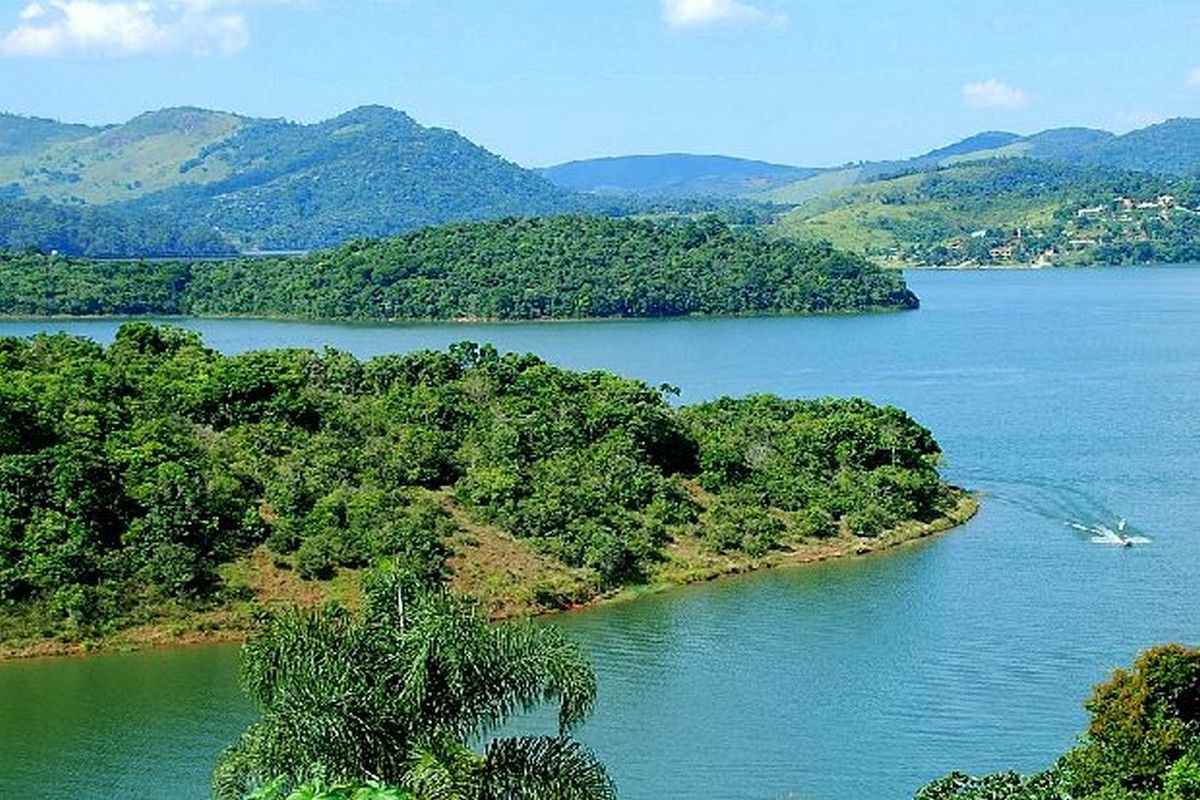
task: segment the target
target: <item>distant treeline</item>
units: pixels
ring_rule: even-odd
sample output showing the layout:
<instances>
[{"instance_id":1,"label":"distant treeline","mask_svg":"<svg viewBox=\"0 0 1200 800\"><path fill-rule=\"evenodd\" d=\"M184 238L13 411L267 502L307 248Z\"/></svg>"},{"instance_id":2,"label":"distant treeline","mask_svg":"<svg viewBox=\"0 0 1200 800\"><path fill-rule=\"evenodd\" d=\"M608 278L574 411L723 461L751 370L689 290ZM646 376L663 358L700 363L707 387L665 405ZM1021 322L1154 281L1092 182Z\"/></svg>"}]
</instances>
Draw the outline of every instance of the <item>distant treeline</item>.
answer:
<instances>
[{"instance_id":1,"label":"distant treeline","mask_svg":"<svg viewBox=\"0 0 1200 800\"><path fill-rule=\"evenodd\" d=\"M225 356L204 347L196 333L129 322L109 347L66 335L0 339L0 628L6 636L76 636L107 632L166 602L226 600L217 568L264 543L280 557L292 558L303 578L327 578L335 569L391 562L434 583L447 573L447 533L456 528L444 504L455 501L480 520L529 542L539 551L583 572L597 589L640 580L676 535L696 536L714 551L763 554L789 541L852 532L869 537L908 520L935 520L955 499L936 471L941 451L929 432L900 410L857 400L726 399L680 409L669 404L659 389L603 372L572 373L528 355L500 355L494 348L461 343L446 351L385 356L362 362L340 351L276 350Z\"/></svg>"},{"instance_id":2,"label":"distant treeline","mask_svg":"<svg viewBox=\"0 0 1200 800\"><path fill-rule=\"evenodd\" d=\"M132 254L148 257L204 257L233 255L237 251L213 227L201 224L178 224L164 215L151 213L118 211L103 207L55 204L47 200L6 199L0 196L0 251L43 253L57 252L64 255L104 258L127 257Z\"/></svg>"},{"instance_id":3,"label":"distant treeline","mask_svg":"<svg viewBox=\"0 0 1200 800\"><path fill-rule=\"evenodd\" d=\"M0 256L0 315L158 314L279 316L324 319L519 319L609 317L659 317L694 314L816 313L915 308L919 303L899 273L882 270L863 259L823 244L771 239L756 231L736 229L716 218L659 221L568 216L460 224L424 229L396 238L354 241L334 250L299 256L187 263L99 262L33 255Z\"/></svg>"}]
</instances>

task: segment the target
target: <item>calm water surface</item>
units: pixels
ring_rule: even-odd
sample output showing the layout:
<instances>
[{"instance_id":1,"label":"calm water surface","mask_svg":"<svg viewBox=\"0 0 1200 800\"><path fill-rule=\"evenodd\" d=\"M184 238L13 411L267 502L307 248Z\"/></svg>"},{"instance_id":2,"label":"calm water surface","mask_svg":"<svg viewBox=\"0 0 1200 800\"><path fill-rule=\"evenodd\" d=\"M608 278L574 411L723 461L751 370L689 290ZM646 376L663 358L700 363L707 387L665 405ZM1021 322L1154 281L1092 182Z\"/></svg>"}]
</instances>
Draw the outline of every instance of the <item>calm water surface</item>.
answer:
<instances>
[{"instance_id":1,"label":"calm water surface","mask_svg":"<svg viewBox=\"0 0 1200 800\"><path fill-rule=\"evenodd\" d=\"M915 313L857 317L483 325L360 326L246 321L184 321L222 351L279 346L335 346L362 355L434 347L467 338L538 354L570 367L602 368L682 388L684 401L763 391L795 396L856 394L904 407L933 429L947 454L948 477L988 494L981 515L965 529L919 547L873 558L734 579L558 618L591 654L600 676L601 702L582 735L610 765L626 798L792 798L871 800L909 797L919 784L954 767L975 771L1043 766L1070 743L1085 720L1080 705L1091 685L1149 643L1200 640L1200 268L909 275L925 306ZM0 797L205 797L211 759L249 718L234 684L232 648L203 649L0 665ZM1069 524L1113 526L1122 516L1153 544L1130 550L1097 545ZM62 328L108 341L116 322L0 323L0 334Z\"/></svg>"}]
</instances>

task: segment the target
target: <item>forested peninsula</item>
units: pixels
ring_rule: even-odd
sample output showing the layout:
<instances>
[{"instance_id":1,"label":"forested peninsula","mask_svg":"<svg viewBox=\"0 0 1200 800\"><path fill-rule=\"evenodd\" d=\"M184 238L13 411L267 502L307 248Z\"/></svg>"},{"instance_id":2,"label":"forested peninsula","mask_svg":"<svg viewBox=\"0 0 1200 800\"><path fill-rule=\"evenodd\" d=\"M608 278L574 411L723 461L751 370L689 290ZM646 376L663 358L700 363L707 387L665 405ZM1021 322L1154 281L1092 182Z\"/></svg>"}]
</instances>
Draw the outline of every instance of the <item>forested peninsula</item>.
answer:
<instances>
[{"instance_id":1,"label":"forested peninsula","mask_svg":"<svg viewBox=\"0 0 1200 800\"><path fill-rule=\"evenodd\" d=\"M939 448L931 433L900 410L856 399L788 400L766 395L674 407L664 390L602 372L575 372L468 342L435 351L358 360L344 352L291 349L221 355L188 331L138 322L123 324L110 347L63 334L0 340L0 653L52 652L137 629L150 641L243 634L260 610L334 599L353 608L360 600L359 578L366 567L390 566L473 597L487 615L503 616L577 604L629 587L668 585L762 565L870 551L949 527L971 515L973 500L938 477Z\"/></svg>"},{"instance_id":2,"label":"forested peninsula","mask_svg":"<svg viewBox=\"0 0 1200 800\"><path fill-rule=\"evenodd\" d=\"M566 216L458 224L428 228L395 238L353 241L337 249L296 256L200 261L91 261L36 254L0 255L0 316L96 315L212 315L354 320L483 320L654 317L780 313L832 313L916 308L918 300L898 274L824 244L772 239L757 231L737 229L715 218L651 220Z\"/></svg>"}]
</instances>

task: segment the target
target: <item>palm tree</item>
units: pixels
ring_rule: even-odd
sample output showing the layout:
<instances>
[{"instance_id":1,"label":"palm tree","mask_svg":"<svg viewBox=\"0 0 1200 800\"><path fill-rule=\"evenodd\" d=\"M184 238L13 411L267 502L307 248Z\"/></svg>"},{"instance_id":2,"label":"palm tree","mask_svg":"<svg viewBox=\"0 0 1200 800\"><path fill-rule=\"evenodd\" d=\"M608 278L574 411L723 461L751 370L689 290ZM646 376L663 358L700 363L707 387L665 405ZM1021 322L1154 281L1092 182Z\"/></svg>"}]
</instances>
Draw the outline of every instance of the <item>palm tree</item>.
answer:
<instances>
[{"instance_id":1,"label":"palm tree","mask_svg":"<svg viewBox=\"0 0 1200 800\"><path fill-rule=\"evenodd\" d=\"M262 714L221 757L214 773L214 794L221 800L234 800L266 786L283 795L307 781L380 782L405 788L420 800L605 800L615 797L615 787L597 759L568 733L591 712L596 690L595 675L577 647L553 628L525 625L489 625L467 602L395 574L378 574L366 583L364 615L358 619L336 605L313 611L292 610L270 619L242 650L241 683ZM511 715L547 703L558 704L558 736L493 738L480 754L469 743L485 741Z\"/></svg>"}]
</instances>

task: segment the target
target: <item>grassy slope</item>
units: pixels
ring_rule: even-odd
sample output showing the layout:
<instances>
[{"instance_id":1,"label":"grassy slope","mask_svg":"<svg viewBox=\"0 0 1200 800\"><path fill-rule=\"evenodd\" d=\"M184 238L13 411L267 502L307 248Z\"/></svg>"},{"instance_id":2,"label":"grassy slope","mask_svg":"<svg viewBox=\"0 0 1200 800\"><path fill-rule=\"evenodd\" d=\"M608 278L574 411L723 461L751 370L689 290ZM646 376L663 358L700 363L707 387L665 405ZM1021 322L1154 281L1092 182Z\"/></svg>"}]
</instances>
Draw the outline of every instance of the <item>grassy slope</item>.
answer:
<instances>
[{"instance_id":1,"label":"grassy slope","mask_svg":"<svg viewBox=\"0 0 1200 800\"><path fill-rule=\"evenodd\" d=\"M1113 164L1130 168L1143 168L1183 174L1188 171L1190 145L1200 128L1200 124L1192 120L1179 120L1117 137L1104 131L1082 128L1057 128L1022 138L1001 132L981 133L953 144L907 160L872 162L820 174L753 195L754 199L785 204L801 204L852 186L869 183L908 172L961 165L994 159L1029 158L1081 164Z\"/></svg>"},{"instance_id":2,"label":"grassy slope","mask_svg":"<svg viewBox=\"0 0 1200 800\"><path fill-rule=\"evenodd\" d=\"M783 204L800 204L844 188L852 186L859 182L862 172L861 168L851 167L844 169L826 172L792 183L766 191L751 195L752 199Z\"/></svg>"},{"instance_id":3,"label":"grassy slope","mask_svg":"<svg viewBox=\"0 0 1200 800\"><path fill-rule=\"evenodd\" d=\"M939 166L947 167L996 158L1013 158L1031 155L1034 148L1032 144L1025 141L1021 141L991 149L947 157L938 162Z\"/></svg>"},{"instance_id":4,"label":"grassy slope","mask_svg":"<svg viewBox=\"0 0 1200 800\"><path fill-rule=\"evenodd\" d=\"M857 185L871 183L887 177L913 172L918 169L930 169L992 158L1017 157L1032 149L1032 145L1013 134L1001 132L984 132L936 150L905 160L870 162L824 172L751 195L752 199L775 203L799 205Z\"/></svg>"},{"instance_id":5,"label":"grassy slope","mask_svg":"<svg viewBox=\"0 0 1200 800\"><path fill-rule=\"evenodd\" d=\"M220 162L208 162L200 168L181 173L180 165L197 154L202 147L224 140L241 128L245 120L232 114L184 109L174 109L142 116L124 125L73 141L55 143L35 153L0 158L0 185L14 183L22 187L27 197L46 198L59 202L75 200L99 204L131 200L153 192L187 183L208 183L227 177Z\"/></svg>"},{"instance_id":6,"label":"grassy slope","mask_svg":"<svg viewBox=\"0 0 1200 800\"><path fill-rule=\"evenodd\" d=\"M920 196L922 188L930 178L930 173L920 173L854 186L807 202L781 217L774 227L776 233L800 238L829 240L836 247L849 249L876 257L884 256L906 243L906 234L898 229L920 230L936 241L984 228L1038 227L1048 223L1056 210L1071 199L1057 193L1031 193L1026 195L980 196L958 201L928 198L914 201L910 198L901 204L889 200L899 194ZM950 167L937 174L967 183L983 178L995 166L981 161Z\"/></svg>"},{"instance_id":7,"label":"grassy slope","mask_svg":"<svg viewBox=\"0 0 1200 800\"><path fill-rule=\"evenodd\" d=\"M451 538L451 588L474 599L495 619L534 615L604 601L622 600L678 586L761 569L801 565L839 558L863 556L910 544L965 523L978 511L978 499L959 489L942 517L928 523L908 522L875 538L863 538L844 533L830 538L786 538L780 548L758 559L739 553L718 554L705 549L693 530L677 529L665 557L644 583L604 594L597 592L587 570L570 568L534 550L529 544L478 520L457 504L448 490L431 493L450 514L457 527ZM305 581L296 574L293 557L279 558L261 546L238 561L224 566L220 571L226 585L225 599L200 608L168 603L146 611L135 624L103 640L79 643L45 639L34 620L22 620L20 629L0 611L0 628L6 635L0 642L0 659L73 654L98 649L135 649L145 647L241 641L253 625L256 614L264 609L278 609L295 604L310 607L332 600L352 608L360 604L359 571L342 569L329 581ZM713 498L693 483L688 489L703 506ZM788 514L774 512L786 521Z\"/></svg>"},{"instance_id":8,"label":"grassy slope","mask_svg":"<svg viewBox=\"0 0 1200 800\"><path fill-rule=\"evenodd\" d=\"M752 195L753 199L769 202L798 205L833 195L856 186L880 182L880 178L913 170L919 168L928 169L961 165L998 158L1015 158L1030 155L1034 145L1024 141L1020 141L998 147L951 155L933 160L923 161L919 159L909 161L881 162L826 172Z\"/></svg>"}]
</instances>

